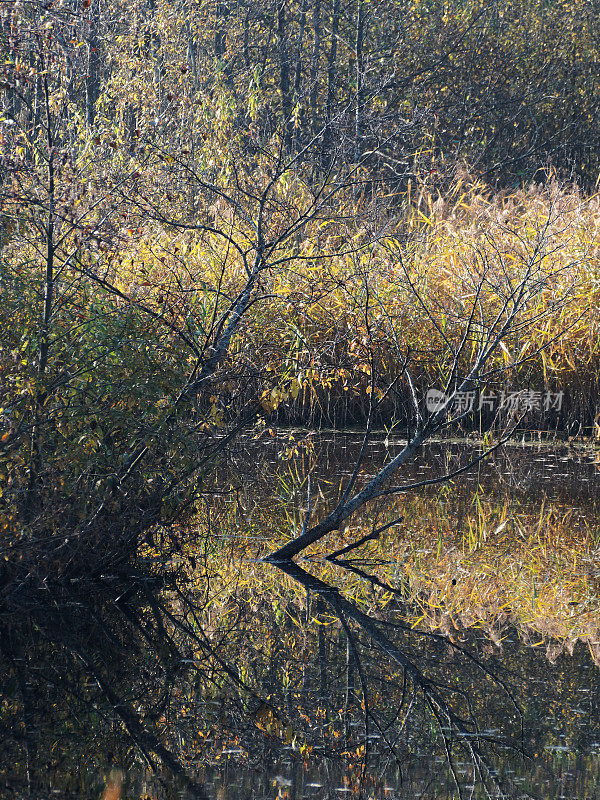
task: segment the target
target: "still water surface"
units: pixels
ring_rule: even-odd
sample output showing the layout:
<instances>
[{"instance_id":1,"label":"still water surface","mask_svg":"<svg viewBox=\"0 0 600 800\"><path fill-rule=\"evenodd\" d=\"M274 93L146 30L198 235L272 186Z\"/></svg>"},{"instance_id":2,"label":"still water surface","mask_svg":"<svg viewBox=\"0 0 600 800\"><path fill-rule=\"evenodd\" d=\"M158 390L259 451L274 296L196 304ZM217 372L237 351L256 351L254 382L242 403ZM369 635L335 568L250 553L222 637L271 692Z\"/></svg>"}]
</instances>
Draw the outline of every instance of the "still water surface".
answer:
<instances>
[{"instance_id":1,"label":"still water surface","mask_svg":"<svg viewBox=\"0 0 600 800\"><path fill-rule=\"evenodd\" d=\"M358 435L277 432L243 443L219 468L193 535L171 555L179 579L155 597L148 591L140 606L150 622L145 646L121 640L101 656L119 698L155 731L212 798L236 800L364 797L396 799L476 797L600 798L600 529L597 499L600 475L594 450L531 441L512 446L465 471L448 486L424 486L357 515L339 535L316 546L294 565L276 566L259 560L300 528L308 507L308 474L311 478L311 514L315 520L330 507L351 471L361 441ZM59 695L49 689L45 704L37 700L35 767L43 776L37 796L106 798L185 797L187 789L167 772L152 777L139 754L115 708L103 707L83 672ZM473 456L476 444L435 442L398 478L399 485L419 482L462 467ZM7 796L19 797L28 767L18 720L3 745L3 773ZM368 447L362 480L396 452L401 442L380 437ZM381 536L330 561L324 558L394 518L399 520ZM37 677L52 686L51 668L41 651L29 656ZM147 644L162 626L172 652L151 652Z\"/></svg>"}]
</instances>

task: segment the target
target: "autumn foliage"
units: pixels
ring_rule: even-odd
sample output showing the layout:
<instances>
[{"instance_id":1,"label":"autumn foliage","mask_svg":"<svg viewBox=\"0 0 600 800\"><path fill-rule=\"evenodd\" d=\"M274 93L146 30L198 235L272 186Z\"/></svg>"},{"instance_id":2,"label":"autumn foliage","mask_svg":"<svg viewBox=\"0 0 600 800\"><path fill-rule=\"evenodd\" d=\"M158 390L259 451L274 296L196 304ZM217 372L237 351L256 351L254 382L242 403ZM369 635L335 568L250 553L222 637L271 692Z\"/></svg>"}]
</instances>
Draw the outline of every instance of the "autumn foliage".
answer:
<instances>
[{"instance_id":1,"label":"autumn foliage","mask_svg":"<svg viewBox=\"0 0 600 800\"><path fill-rule=\"evenodd\" d=\"M210 473L227 457L232 438L249 427L258 439L277 424L418 428L425 438L443 430L443 415L423 424L422 393L434 386L565 391L565 410L525 424L561 432L570 426L597 436L600 199L596 193L600 158L597 51L600 20L589 2L455 0L306 0L273 3L187 2L0 2L0 645L8 664L6 688L23 716L26 746L33 755L36 706L29 694L28 660L53 663L85 688L79 700L112 708L150 767L158 761L184 774L160 732L171 684L197 656L213 659L212 646L185 616L175 625L167 603L154 604L152 589L177 591L188 579L180 558L187 535L211 501ZM132 674L123 643L132 640L148 666L141 680L162 687L143 721L135 703L110 692L112 672L127 686ZM515 420L479 415L449 426L453 433L505 431ZM294 736L267 708L254 719L291 745ZM115 660L103 659L106 640L119 645ZM52 708L53 683L39 695ZM348 506L323 537L351 515Z\"/></svg>"}]
</instances>

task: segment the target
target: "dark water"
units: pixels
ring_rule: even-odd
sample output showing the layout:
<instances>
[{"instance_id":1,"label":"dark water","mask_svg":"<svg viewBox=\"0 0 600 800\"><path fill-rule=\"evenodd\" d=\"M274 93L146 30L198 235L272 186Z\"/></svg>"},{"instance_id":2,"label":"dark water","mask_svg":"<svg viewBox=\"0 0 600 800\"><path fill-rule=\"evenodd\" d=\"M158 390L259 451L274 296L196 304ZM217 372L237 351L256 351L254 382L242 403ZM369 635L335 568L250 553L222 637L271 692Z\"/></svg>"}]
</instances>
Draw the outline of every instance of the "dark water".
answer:
<instances>
[{"instance_id":1,"label":"dark water","mask_svg":"<svg viewBox=\"0 0 600 800\"><path fill-rule=\"evenodd\" d=\"M306 509L307 477L310 472L317 516L329 507L352 468L361 437L276 432L241 444L218 469L195 533L172 544L170 581L152 584L152 549L141 560L129 594L111 590L111 575L71 596L75 615L39 625L17 649L9 620L2 620L3 642L11 641L12 661L2 661L1 754L0 784L6 797L125 798L193 796L182 772L162 766L171 756L210 798L392 798L396 799L476 797L600 798L600 688L592 618L589 636L561 637L527 628L511 609L498 612L499 624L493 636L485 626L415 624L420 598L392 567L398 558L395 539L384 540L379 551L359 549L332 564L314 557L281 567L255 561L276 538L300 523ZM540 506L571 510L566 524L554 536L568 537L585 530L589 576L595 571L598 471L594 450L534 441L516 444L461 473L448 488L424 487L409 493L408 500L427 498L410 519L412 535L471 507L475 496L496 507L507 504L521 520L537 520ZM408 485L463 468L478 450L474 443L431 444L397 481ZM400 442L380 438L367 448L362 481L399 448ZM574 616L595 613L596 585L590 576L587 596L565 601ZM105 587L107 601L88 612L85 595ZM370 516L364 512L343 541L369 530ZM564 568L553 581L573 581ZM452 617L442 600L438 617ZM507 574L498 577L508 586L513 578Z\"/></svg>"},{"instance_id":2,"label":"dark water","mask_svg":"<svg viewBox=\"0 0 600 800\"><path fill-rule=\"evenodd\" d=\"M600 452L588 442L568 443L529 435L520 442L511 442L463 472L453 483L468 487L481 482L487 490L500 486L517 495L529 492L538 500L542 498L594 500L600 485ZM363 437L358 433L322 433L317 435L300 431L273 430L273 436L263 435L260 439L261 454L257 455L255 442L251 440L240 446L233 458L235 471L225 468L221 473L224 480L235 480L235 476L244 477L252 487L258 485L262 474L268 487L277 487L276 475L282 472L283 456L300 446L302 469L311 469L313 477L336 488L340 479L351 474ZM425 445L419 455L404 466L396 481L398 485L432 478L463 467L494 445L493 439L486 444L478 441L457 440L433 442ZM396 455L406 442L402 437L378 435L368 442L362 472L366 476L374 474L386 460Z\"/></svg>"}]
</instances>

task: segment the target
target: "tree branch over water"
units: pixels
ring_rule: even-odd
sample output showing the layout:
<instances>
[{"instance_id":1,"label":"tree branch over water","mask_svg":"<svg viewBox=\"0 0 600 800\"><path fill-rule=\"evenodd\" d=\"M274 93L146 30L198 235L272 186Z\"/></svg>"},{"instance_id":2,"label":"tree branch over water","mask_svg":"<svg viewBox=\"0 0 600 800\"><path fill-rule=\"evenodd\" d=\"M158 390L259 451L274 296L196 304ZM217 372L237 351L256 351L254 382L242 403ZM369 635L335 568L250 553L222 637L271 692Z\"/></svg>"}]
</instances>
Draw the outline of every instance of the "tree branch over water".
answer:
<instances>
[{"instance_id":1,"label":"tree branch over water","mask_svg":"<svg viewBox=\"0 0 600 800\"><path fill-rule=\"evenodd\" d=\"M422 446L451 424L455 424L469 415L469 410L461 412L451 408L458 398L481 387L493 360L503 351L516 330L527 324L532 308L537 302L541 286L555 279L557 272L552 263L555 254L554 227L561 227L561 207L553 205L530 241L526 241L515 232L516 250L514 254L504 252L496 242L494 226L484 221L482 245L486 250L474 252L474 263L465 265L464 282L470 301L465 304L461 298L439 300L435 289L427 289L427 296L416 281L425 283L422 277L411 278L398 244L392 244L411 296L424 308L440 340L440 352L437 356L443 383L445 400L423 418L413 401L412 434L400 452L386 464L352 497L348 497L360 470L371 430L368 424L362 447L351 477L336 506L320 521L269 555L267 560L277 562L289 560L330 533L336 530L360 508L393 492L406 491L449 480L470 467L426 481L389 489L389 482L403 466L421 450ZM494 446L473 460L471 466L486 457L508 440L523 419L519 417ZM576 274L561 301L566 304L575 286ZM369 312L369 293L365 299L365 314ZM371 374L371 398L375 384ZM410 380L411 398L415 390ZM405 362L402 372L409 366Z\"/></svg>"}]
</instances>

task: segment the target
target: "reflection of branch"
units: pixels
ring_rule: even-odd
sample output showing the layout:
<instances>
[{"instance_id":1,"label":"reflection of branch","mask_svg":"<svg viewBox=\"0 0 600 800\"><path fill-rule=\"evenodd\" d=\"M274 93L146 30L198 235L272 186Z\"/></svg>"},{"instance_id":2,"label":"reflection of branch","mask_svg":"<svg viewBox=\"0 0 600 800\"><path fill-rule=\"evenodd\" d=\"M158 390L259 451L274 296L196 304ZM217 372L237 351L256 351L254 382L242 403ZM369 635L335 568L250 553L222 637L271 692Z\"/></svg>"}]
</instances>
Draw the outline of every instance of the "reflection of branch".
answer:
<instances>
[{"instance_id":1,"label":"reflection of branch","mask_svg":"<svg viewBox=\"0 0 600 800\"><path fill-rule=\"evenodd\" d=\"M450 688L428 677L407 654L389 639L380 629L375 620L342 596L338 590L305 571L294 562L286 561L277 564L278 568L309 590L325 599L346 630L347 620L352 620L366 633L377 647L403 669L405 675L409 675L414 685L420 689L426 702L438 724L448 759L449 768L454 776L459 795L462 796L458 776L454 767L452 753L452 733L457 733L459 742L469 751L475 775L479 776L484 789L488 791L488 781L492 782L500 793L504 795L493 768L481 747L484 742L513 747L509 741L481 733L465 692L457 687L450 690L465 701L468 712L466 720L458 714L444 697L441 690Z\"/></svg>"},{"instance_id":2,"label":"reflection of branch","mask_svg":"<svg viewBox=\"0 0 600 800\"><path fill-rule=\"evenodd\" d=\"M380 530L375 530L364 536L356 542L350 544L326 556L326 560L333 561L340 556L349 552L359 547L368 541L378 539L380 535Z\"/></svg>"},{"instance_id":3,"label":"reflection of branch","mask_svg":"<svg viewBox=\"0 0 600 800\"><path fill-rule=\"evenodd\" d=\"M379 496L386 496L403 492L406 492L425 487L447 482L455 477L463 474L482 461L509 441L527 414L523 414L518 419L506 435L495 444L472 459L465 465L452 472L446 473L437 477L399 486L380 492Z\"/></svg>"},{"instance_id":4,"label":"reflection of branch","mask_svg":"<svg viewBox=\"0 0 600 800\"><path fill-rule=\"evenodd\" d=\"M523 733L523 715L513 695L506 684L500 677L466 649L452 640L452 648L476 665L479 670L488 678L500 686L521 720L521 727ZM399 597L404 601L404 596L402 591L380 580L377 576L360 569L348 560L330 560L335 564L353 573L388 592ZM450 642L448 637L436 632L416 629L411 626L382 620L381 624L446 643Z\"/></svg>"},{"instance_id":5,"label":"reflection of branch","mask_svg":"<svg viewBox=\"0 0 600 800\"><path fill-rule=\"evenodd\" d=\"M364 779L368 763L370 742L369 729L369 718L371 715L369 707L369 701L368 682L365 675L364 669L353 633L344 617L340 613L339 619L346 634L349 649L351 653L359 675L363 697L364 715L364 729L365 735L364 752L364 756L361 773L361 780Z\"/></svg>"},{"instance_id":6,"label":"reflection of branch","mask_svg":"<svg viewBox=\"0 0 600 800\"><path fill-rule=\"evenodd\" d=\"M367 573L354 565L351 561L343 559L338 560L331 557L326 557L330 562L340 566L344 569L355 574L371 583L372 587L377 586L392 594L396 595L404 599L403 592L400 590L390 586L381 580L377 576Z\"/></svg>"}]
</instances>

